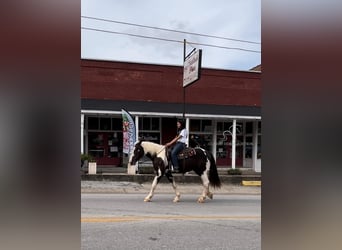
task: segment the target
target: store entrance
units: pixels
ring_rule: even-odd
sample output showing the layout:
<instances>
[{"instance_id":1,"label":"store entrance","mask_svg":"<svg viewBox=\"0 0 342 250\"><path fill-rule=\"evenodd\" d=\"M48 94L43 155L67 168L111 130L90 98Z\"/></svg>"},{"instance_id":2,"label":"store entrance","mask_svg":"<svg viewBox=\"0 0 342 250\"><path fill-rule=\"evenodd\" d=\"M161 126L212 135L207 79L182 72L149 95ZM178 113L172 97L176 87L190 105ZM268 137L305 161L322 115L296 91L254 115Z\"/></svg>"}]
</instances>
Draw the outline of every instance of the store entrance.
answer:
<instances>
[{"instance_id":1,"label":"store entrance","mask_svg":"<svg viewBox=\"0 0 342 250\"><path fill-rule=\"evenodd\" d=\"M162 137L161 142L163 145L170 141L176 136L177 132L177 118L162 118Z\"/></svg>"},{"instance_id":2,"label":"store entrance","mask_svg":"<svg viewBox=\"0 0 342 250\"><path fill-rule=\"evenodd\" d=\"M98 165L105 165L122 166L122 132L88 132L88 154L94 157Z\"/></svg>"}]
</instances>

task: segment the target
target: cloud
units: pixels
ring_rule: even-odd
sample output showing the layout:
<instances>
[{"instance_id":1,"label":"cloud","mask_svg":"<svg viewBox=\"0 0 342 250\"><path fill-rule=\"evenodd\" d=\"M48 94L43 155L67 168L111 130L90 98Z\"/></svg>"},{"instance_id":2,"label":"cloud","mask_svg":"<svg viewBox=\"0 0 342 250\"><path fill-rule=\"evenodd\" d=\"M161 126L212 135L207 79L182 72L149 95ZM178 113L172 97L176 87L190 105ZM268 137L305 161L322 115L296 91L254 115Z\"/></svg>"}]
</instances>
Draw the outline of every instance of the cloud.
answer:
<instances>
[{"instance_id":1,"label":"cloud","mask_svg":"<svg viewBox=\"0 0 342 250\"><path fill-rule=\"evenodd\" d=\"M196 33L260 42L261 24L260 1L251 0L233 1L219 0L214 2L207 0L198 1L193 0L183 1L177 0L170 2L148 0L144 1L104 1L100 4L90 0L82 0L82 15L107 19L143 25ZM82 58L93 58L100 59L178 65L182 65L183 46L182 41L186 39L191 42L216 45L228 47L236 47L260 51L262 46L258 45L224 40L192 35L145 28L135 26L89 20L82 18L82 26L114 31L119 32L179 41L179 43L134 37L121 34L110 34L101 32L82 30L81 53ZM216 68L228 68L245 70L261 63L261 54L234 50L222 49L196 45L195 47L203 50L203 67ZM191 45L187 45L187 50L192 50Z\"/></svg>"}]
</instances>

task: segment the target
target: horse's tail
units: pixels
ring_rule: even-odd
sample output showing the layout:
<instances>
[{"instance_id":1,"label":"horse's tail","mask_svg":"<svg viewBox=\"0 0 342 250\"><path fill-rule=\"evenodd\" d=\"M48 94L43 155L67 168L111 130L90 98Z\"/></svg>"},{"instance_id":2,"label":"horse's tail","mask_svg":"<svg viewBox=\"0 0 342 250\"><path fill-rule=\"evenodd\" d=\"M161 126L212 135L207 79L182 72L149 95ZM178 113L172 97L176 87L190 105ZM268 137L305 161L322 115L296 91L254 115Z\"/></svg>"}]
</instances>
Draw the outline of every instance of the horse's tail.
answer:
<instances>
[{"instance_id":1,"label":"horse's tail","mask_svg":"<svg viewBox=\"0 0 342 250\"><path fill-rule=\"evenodd\" d=\"M214 157L213 156L209 151L206 151L207 156L210 162L209 176L209 180L210 184L213 188L220 188L221 186L221 182L218 173Z\"/></svg>"}]
</instances>

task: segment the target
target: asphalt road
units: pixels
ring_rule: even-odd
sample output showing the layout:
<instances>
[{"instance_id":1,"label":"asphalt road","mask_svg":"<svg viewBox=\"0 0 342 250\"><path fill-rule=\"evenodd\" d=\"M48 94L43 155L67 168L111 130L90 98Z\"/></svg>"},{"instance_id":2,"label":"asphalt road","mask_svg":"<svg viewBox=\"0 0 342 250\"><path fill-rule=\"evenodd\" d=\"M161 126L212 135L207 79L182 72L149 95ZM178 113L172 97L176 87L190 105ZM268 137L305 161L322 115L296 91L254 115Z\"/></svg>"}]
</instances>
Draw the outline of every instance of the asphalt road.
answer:
<instances>
[{"instance_id":1,"label":"asphalt road","mask_svg":"<svg viewBox=\"0 0 342 250\"><path fill-rule=\"evenodd\" d=\"M142 193L146 195L150 192L152 182L149 182L141 184L133 182L117 181L81 181L81 193L110 193L135 194ZM261 186L247 186L227 184L222 184L222 187L219 189L211 189L209 190L215 194L261 194ZM203 189L201 184L189 183L177 183L178 189L181 194L196 194L200 195ZM174 193L172 186L168 183L159 183L155 191L156 196L161 193Z\"/></svg>"},{"instance_id":2,"label":"asphalt road","mask_svg":"<svg viewBox=\"0 0 342 250\"><path fill-rule=\"evenodd\" d=\"M196 202L199 194L184 193L181 197L181 201L177 203L172 202L173 196L172 192L166 193L156 193L152 202L143 202L146 192L137 193L81 193L81 231L82 249L204 249L261 249L261 194L214 194L214 199L201 204Z\"/></svg>"}]
</instances>

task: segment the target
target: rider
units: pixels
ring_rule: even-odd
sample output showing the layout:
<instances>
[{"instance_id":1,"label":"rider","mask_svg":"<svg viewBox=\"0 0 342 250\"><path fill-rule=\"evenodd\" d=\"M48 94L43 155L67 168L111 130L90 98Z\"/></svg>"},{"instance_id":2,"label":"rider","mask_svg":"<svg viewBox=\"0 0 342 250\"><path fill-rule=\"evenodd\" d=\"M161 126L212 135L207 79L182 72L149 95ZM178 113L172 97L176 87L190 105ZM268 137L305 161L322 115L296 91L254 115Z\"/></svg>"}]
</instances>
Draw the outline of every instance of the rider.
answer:
<instances>
[{"instance_id":1,"label":"rider","mask_svg":"<svg viewBox=\"0 0 342 250\"><path fill-rule=\"evenodd\" d=\"M174 172L180 172L179 168L178 163L177 155L184 149L185 149L188 137L188 133L185 127L185 124L183 120L178 120L177 123L177 136L169 142L164 145L167 147L169 147L175 143L176 143L173 148L171 152L171 161L174 168Z\"/></svg>"}]
</instances>

